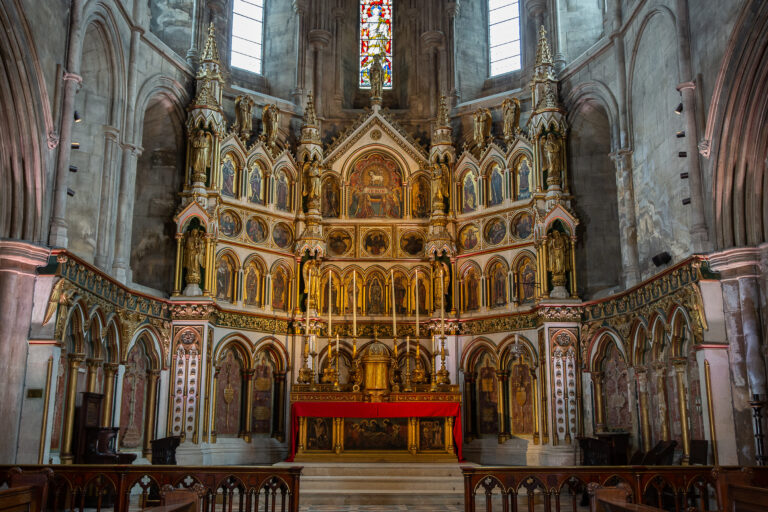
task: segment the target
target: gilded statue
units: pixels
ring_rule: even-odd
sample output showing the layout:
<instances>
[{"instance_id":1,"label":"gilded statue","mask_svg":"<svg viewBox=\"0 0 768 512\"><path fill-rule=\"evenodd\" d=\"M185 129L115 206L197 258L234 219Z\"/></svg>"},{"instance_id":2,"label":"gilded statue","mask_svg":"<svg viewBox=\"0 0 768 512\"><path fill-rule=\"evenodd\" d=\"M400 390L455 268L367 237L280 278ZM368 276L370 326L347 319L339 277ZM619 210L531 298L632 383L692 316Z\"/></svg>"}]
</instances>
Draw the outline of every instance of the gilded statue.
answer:
<instances>
[{"instance_id":1,"label":"gilded statue","mask_svg":"<svg viewBox=\"0 0 768 512\"><path fill-rule=\"evenodd\" d=\"M319 304L319 298L320 296L319 291L320 287L319 283L320 279L319 274L319 266L315 260L307 260L304 264L302 271L302 273L304 280L304 293L308 295L308 298L313 305ZM311 281L310 278L310 271L311 273Z\"/></svg>"},{"instance_id":2,"label":"gilded statue","mask_svg":"<svg viewBox=\"0 0 768 512\"><path fill-rule=\"evenodd\" d=\"M191 139L192 149L191 154L192 182L198 182L205 183L210 162L212 143L212 138L210 133L202 129L197 129Z\"/></svg>"},{"instance_id":3,"label":"gilded statue","mask_svg":"<svg viewBox=\"0 0 768 512\"><path fill-rule=\"evenodd\" d=\"M555 286L563 286L566 281L565 274L570 268L570 260L568 256L569 246L569 239L567 235L557 230L553 230L548 236L547 240L548 262L547 270L552 273L553 277L552 281Z\"/></svg>"},{"instance_id":4,"label":"gilded statue","mask_svg":"<svg viewBox=\"0 0 768 512\"><path fill-rule=\"evenodd\" d=\"M263 127L261 136L266 145L272 147L276 146L280 117L280 113L276 105L272 104L268 104L263 107L262 116L262 121Z\"/></svg>"},{"instance_id":5,"label":"gilded statue","mask_svg":"<svg viewBox=\"0 0 768 512\"><path fill-rule=\"evenodd\" d=\"M186 285L198 285L201 281L201 268L203 265L205 246L204 236L200 230L194 229L187 233L185 242L183 264L186 271Z\"/></svg>"},{"instance_id":6,"label":"gilded statue","mask_svg":"<svg viewBox=\"0 0 768 512\"><path fill-rule=\"evenodd\" d=\"M507 98L502 102L503 120L503 130L505 142L509 143L515 140L519 131L520 105L519 98Z\"/></svg>"},{"instance_id":7,"label":"gilded statue","mask_svg":"<svg viewBox=\"0 0 768 512\"><path fill-rule=\"evenodd\" d=\"M384 72L381 54L376 54L373 59L373 63L371 65L370 72L371 98L375 101L380 101L382 97L384 78Z\"/></svg>"},{"instance_id":8,"label":"gilded statue","mask_svg":"<svg viewBox=\"0 0 768 512\"><path fill-rule=\"evenodd\" d=\"M440 297L441 289L440 278L442 269L442 287L443 297L449 295L450 273L450 267L444 262L439 262L435 261L432 268L433 274L432 276L433 280L434 297ZM436 299L433 303L435 308L437 309L441 306L442 302Z\"/></svg>"},{"instance_id":9,"label":"gilded statue","mask_svg":"<svg viewBox=\"0 0 768 512\"><path fill-rule=\"evenodd\" d=\"M475 146L481 148L486 146L491 141L492 137L491 131L492 129L492 117L489 109L485 108L480 108L473 114L474 124L473 130Z\"/></svg>"},{"instance_id":10,"label":"gilded statue","mask_svg":"<svg viewBox=\"0 0 768 512\"><path fill-rule=\"evenodd\" d=\"M415 384L420 384L426 382L426 373L423 362L420 357L415 359L415 367L411 371L411 382Z\"/></svg>"},{"instance_id":11,"label":"gilded statue","mask_svg":"<svg viewBox=\"0 0 768 512\"><path fill-rule=\"evenodd\" d=\"M440 205L444 205L444 201L449 197L449 188L450 186L449 181L450 177L448 168L446 164L440 164L437 162L433 164L431 176L432 182L433 203L439 203Z\"/></svg>"},{"instance_id":12,"label":"gilded statue","mask_svg":"<svg viewBox=\"0 0 768 512\"><path fill-rule=\"evenodd\" d=\"M547 184L551 186L559 186L561 183L561 173L562 169L560 156L561 150L561 146L559 138L554 132L550 132L547 136L544 142L543 147L545 162L545 169L548 173L547 178Z\"/></svg>"},{"instance_id":13,"label":"gilded statue","mask_svg":"<svg viewBox=\"0 0 768 512\"><path fill-rule=\"evenodd\" d=\"M254 105L254 101L249 95L241 95L236 98L235 103L236 122L233 128L239 134L241 138L246 140L250 138L252 131L252 109Z\"/></svg>"},{"instance_id":14,"label":"gilded statue","mask_svg":"<svg viewBox=\"0 0 768 512\"><path fill-rule=\"evenodd\" d=\"M321 179L320 162L316 156L313 160L308 160L304 163L302 172L304 179L303 190L302 194L306 199L307 210L319 209L320 205L321 189Z\"/></svg>"}]
</instances>

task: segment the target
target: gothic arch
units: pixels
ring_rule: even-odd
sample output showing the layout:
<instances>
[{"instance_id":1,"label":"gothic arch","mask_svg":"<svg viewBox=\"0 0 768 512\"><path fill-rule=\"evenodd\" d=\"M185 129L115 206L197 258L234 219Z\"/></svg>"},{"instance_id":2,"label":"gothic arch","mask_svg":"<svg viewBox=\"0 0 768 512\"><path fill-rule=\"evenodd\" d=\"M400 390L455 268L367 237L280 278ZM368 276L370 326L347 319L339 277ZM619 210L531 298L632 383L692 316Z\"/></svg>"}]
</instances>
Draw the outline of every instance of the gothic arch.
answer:
<instances>
[{"instance_id":1,"label":"gothic arch","mask_svg":"<svg viewBox=\"0 0 768 512\"><path fill-rule=\"evenodd\" d=\"M243 363L244 369L252 369L254 360L251 354L253 353L253 346L247 338L237 333L232 333L220 339L216 346L213 356L213 361L218 362L227 350L233 350L237 352Z\"/></svg>"},{"instance_id":2,"label":"gothic arch","mask_svg":"<svg viewBox=\"0 0 768 512\"><path fill-rule=\"evenodd\" d=\"M596 80L578 84L568 92L568 94L564 100L564 104L568 112L567 117L568 125L573 126L573 119L582 108L591 102L597 103L606 113L609 120L611 139L611 150L615 151L623 146L623 142L621 138L619 121L620 117L618 104L613 93L608 86L601 81Z\"/></svg>"},{"instance_id":3,"label":"gothic arch","mask_svg":"<svg viewBox=\"0 0 768 512\"><path fill-rule=\"evenodd\" d=\"M143 342L144 350L150 361L151 365L151 369L158 370L162 369L164 365L164 355L159 335L152 326L145 325L138 328L133 334L125 352L126 358L135 345Z\"/></svg>"},{"instance_id":4,"label":"gothic arch","mask_svg":"<svg viewBox=\"0 0 768 512\"><path fill-rule=\"evenodd\" d=\"M253 359L256 360L256 356L263 351L269 353L276 366L275 370L281 372L285 372L289 369L290 360L289 355L285 347L278 339L273 336L265 336L257 341L254 345L253 353L254 355Z\"/></svg>"},{"instance_id":5,"label":"gothic arch","mask_svg":"<svg viewBox=\"0 0 768 512\"><path fill-rule=\"evenodd\" d=\"M500 355L500 360L501 368L507 368L515 355L511 348L516 344L517 344L521 347L523 355L527 356L533 367L538 367L538 354L533 342L531 342L525 335L508 335L501 343L498 348L498 352Z\"/></svg>"}]
</instances>

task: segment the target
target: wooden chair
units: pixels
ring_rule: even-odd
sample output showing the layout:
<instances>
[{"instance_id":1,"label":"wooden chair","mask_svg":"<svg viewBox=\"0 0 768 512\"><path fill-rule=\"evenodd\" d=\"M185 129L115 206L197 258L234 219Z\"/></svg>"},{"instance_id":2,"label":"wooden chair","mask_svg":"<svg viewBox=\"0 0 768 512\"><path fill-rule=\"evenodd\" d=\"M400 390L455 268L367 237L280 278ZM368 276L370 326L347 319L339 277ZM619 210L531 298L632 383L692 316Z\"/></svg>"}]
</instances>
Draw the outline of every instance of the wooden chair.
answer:
<instances>
[{"instance_id":1,"label":"wooden chair","mask_svg":"<svg viewBox=\"0 0 768 512\"><path fill-rule=\"evenodd\" d=\"M708 461L709 442L706 440L690 440L690 447L689 464L694 465L707 465Z\"/></svg>"}]
</instances>

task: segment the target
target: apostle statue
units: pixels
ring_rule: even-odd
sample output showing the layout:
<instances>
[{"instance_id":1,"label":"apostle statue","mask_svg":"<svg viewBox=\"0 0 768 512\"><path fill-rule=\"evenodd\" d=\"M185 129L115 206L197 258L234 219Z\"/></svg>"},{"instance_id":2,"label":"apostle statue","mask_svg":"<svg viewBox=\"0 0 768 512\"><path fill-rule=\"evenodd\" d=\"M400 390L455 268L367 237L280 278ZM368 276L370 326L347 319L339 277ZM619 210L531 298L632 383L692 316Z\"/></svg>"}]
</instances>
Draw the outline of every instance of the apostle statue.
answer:
<instances>
[{"instance_id":1,"label":"apostle statue","mask_svg":"<svg viewBox=\"0 0 768 512\"><path fill-rule=\"evenodd\" d=\"M370 70L370 74L371 96L372 102L377 103L381 101L384 81L384 71L382 63L382 58L381 54L376 54L373 59Z\"/></svg>"},{"instance_id":2,"label":"apostle statue","mask_svg":"<svg viewBox=\"0 0 768 512\"><path fill-rule=\"evenodd\" d=\"M568 256L569 246L570 245L568 236L558 230L554 230L549 233L547 240L548 262L547 270L552 273L552 283L556 286L564 286L566 282L566 273L570 268L570 260Z\"/></svg>"},{"instance_id":3,"label":"apostle statue","mask_svg":"<svg viewBox=\"0 0 768 512\"><path fill-rule=\"evenodd\" d=\"M543 148L545 163L545 170L548 172L547 177L547 185L560 187L561 182L561 173L562 169L561 160L561 144L558 136L555 132L550 132L544 141Z\"/></svg>"},{"instance_id":4,"label":"apostle statue","mask_svg":"<svg viewBox=\"0 0 768 512\"><path fill-rule=\"evenodd\" d=\"M438 205L442 209L449 194L448 176L446 176L447 167L446 165L435 162L432 167L431 179L432 185L433 205Z\"/></svg>"},{"instance_id":5,"label":"apostle statue","mask_svg":"<svg viewBox=\"0 0 768 512\"><path fill-rule=\"evenodd\" d=\"M302 193L306 200L306 205L307 211L312 210L318 210L320 206L321 188L321 175L319 159L316 157L310 161L308 160L304 163L302 171L304 179L303 189Z\"/></svg>"},{"instance_id":6,"label":"apostle statue","mask_svg":"<svg viewBox=\"0 0 768 512\"><path fill-rule=\"evenodd\" d=\"M205 183L207 176L207 170L210 164L212 142L212 138L210 133L203 129L197 129L191 137L191 142L192 148L190 157L192 172L192 183L196 182Z\"/></svg>"},{"instance_id":7,"label":"apostle statue","mask_svg":"<svg viewBox=\"0 0 768 512\"><path fill-rule=\"evenodd\" d=\"M473 133L475 146L479 148L483 148L492 140L492 136L491 132L492 128L492 117L490 111L486 108L480 108L473 115L474 122Z\"/></svg>"},{"instance_id":8,"label":"apostle statue","mask_svg":"<svg viewBox=\"0 0 768 512\"><path fill-rule=\"evenodd\" d=\"M307 305L317 307L320 298L319 291L320 288L319 283L320 279L318 263L313 258L305 262L303 266L302 273L304 280L304 293L307 294Z\"/></svg>"},{"instance_id":9,"label":"apostle statue","mask_svg":"<svg viewBox=\"0 0 768 512\"><path fill-rule=\"evenodd\" d=\"M450 295L450 291L449 287L450 281L450 267L444 261L434 261L432 264L433 293L433 297L435 297L433 304L435 311L439 311L443 300ZM448 304L444 304L447 311ZM441 284L441 276L442 278L442 287Z\"/></svg>"},{"instance_id":10,"label":"apostle statue","mask_svg":"<svg viewBox=\"0 0 768 512\"><path fill-rule=\"evenodd\" d=\"M508 144L515 140L519 131L520 105L519 98L506 98L502 103L504 140Z\"/></svg>"},{"instance_id":11,"label":"apostle statue","mask_svg":"<svg viewBox=\"0 0 768 512\"><path fill-rule=\"evenodd\" d=\"M261 136L266 145L270 147L275 147L276 145L278 133L280 117L280 113L276 105L272 104L268 104L263 107L262 116L262 121L263 127Z\"/></svg>"},{"instance_id":12,"label":"apostle statue","mask_svg":"<svg viewBox=\"0 0 768 512\"><path fill-rule=\"evenodd\" d=\"M186 280L187 288L199 291L199 284L201 281L201 268L203 265L205 249L205 244L204 237L200 230L196 229L191 229L186 235L183 257L183 266L186 271ZM185 289L185 295L191 295Z\"/></svg>"},{"instance_id":13,"label":"apostle statue","mask_svg":"<svg viewBox=\"0 0 768 512\"><path fill-rule=\"evenodd\" d=\"M249 95L241 95L236 98L235 103L235 107L236 121L233 127L235 131L239 134L242 139L246 140L250 138L252 131L252 110L254 105L254 101Z\"/></svg>"}]
</instances>

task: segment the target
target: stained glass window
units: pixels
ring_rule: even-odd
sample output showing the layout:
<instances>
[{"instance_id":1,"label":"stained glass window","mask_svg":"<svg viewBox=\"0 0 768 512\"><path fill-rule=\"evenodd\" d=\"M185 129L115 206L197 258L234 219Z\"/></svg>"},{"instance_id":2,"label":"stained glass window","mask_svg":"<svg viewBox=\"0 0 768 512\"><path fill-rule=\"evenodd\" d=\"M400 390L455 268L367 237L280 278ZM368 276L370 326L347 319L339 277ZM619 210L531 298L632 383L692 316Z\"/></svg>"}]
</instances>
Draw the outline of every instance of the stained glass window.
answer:
<instances>
[{"instance_id":1,"label":"stained glass window","mask_svg":"<svg viewBox=\"0 0 768 512\"><path fill-rule=\"evenodd\" d=\"M231 66L257 73L262 73L263 12L264 0L234 0L233 9L233 15L231 49Z\"/></svg>"},{"instance_id":2,"label":"stained glass window","mask_svg":"<svg viewBox=\"0 0 768 512\"><path fill-rule=\"evenodd\" d=\"M392 89L392 0L360 0L360 71L359 88L370 88L370 79L369 72L375 55L381 54L384 73L383 89Z\"/></svg>"},{"instance_id":3,"label":"stained glass window","mask_svg":"<svg viewBox=\"0 0 768 512\"><path fill-rule=\"evenodd\" d=\"M489 16L489 41L490 75L494 76L520 69L521 65L519 1L499 0L488 0Z\"/></svg>"}]
</instances>

